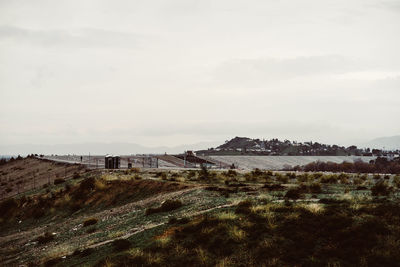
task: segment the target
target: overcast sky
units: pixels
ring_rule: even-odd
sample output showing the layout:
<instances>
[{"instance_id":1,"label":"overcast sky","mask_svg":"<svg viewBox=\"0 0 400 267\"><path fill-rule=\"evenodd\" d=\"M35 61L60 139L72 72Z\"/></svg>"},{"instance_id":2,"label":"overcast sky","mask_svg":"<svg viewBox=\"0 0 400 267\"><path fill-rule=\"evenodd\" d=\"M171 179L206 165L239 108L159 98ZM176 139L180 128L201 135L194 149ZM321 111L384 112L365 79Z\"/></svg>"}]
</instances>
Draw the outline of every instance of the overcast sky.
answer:
<instances>
[{"instance_id":1,"label":"overcast sky","mask_svg":"<svg viewBox=\"0 0 400 267\"><path fill-rule=\"evenodd\" d=\"M254 0L179 0L139 1L125 0L67 0L63 1L0 0L0 145L28 143L35 144L49 144L95 142L130 142L150 146L173 146L187 143L208 142L222 142L235 136L259 137L346 144L361 142L382 136L400 135L400 0L304 0L300 1Z\"/></svg>"}]
</instances>

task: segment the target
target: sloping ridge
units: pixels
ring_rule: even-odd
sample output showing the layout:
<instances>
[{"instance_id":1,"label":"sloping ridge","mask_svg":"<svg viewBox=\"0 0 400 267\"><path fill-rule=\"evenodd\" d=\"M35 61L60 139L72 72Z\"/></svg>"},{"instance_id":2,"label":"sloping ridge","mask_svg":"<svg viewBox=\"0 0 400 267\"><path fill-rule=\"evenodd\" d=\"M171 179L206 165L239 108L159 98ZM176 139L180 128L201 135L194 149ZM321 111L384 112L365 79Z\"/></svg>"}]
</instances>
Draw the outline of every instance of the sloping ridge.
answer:
<instances>
[{"instance_id":1,"label":"sloping ridge","mask_svg":"<svg viewBox=\"0 0 400 267\"><path fill-rule=\"evenodd\" d=\"M161 155L156 157L161 160L162 160L175 165L175 166L183 168L188 167L194 167L193 164L192 164L187 161L185 165L185 161L174 156L170 155Z\"/></svg>"},{"instance_id":2,"label":"sloping ridge","mask_svg":"<svg viewBox=\"0 0 400 267\"><path fill-rule=\"evenodd\" d=\"M196 156L199 158L211 163L215 164L217 167L222 168L230 168L231 166L231 165L226 163L226 162L221 161L214 158L212 158L208 156Z\"/></svg>"}]
</instances>

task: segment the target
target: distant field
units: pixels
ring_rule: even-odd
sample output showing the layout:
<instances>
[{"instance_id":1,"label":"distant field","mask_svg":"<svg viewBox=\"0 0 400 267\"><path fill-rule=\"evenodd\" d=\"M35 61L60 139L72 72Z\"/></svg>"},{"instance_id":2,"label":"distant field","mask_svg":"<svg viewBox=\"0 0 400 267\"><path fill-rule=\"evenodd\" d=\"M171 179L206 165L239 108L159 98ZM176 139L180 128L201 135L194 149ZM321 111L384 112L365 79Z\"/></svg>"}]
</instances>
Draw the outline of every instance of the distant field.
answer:
<instances>
[{"instance_id":1,"label":"distant field","mask_svg":"<svg viewBox=\"0 0 400 267\"><path fill-rule=\"evenodd\" d=\"M368 162L376 158L376 157L345 156L344 156L211 156L211 158L228 164L235 164L235 166L241 169L252 169L257 168L262 169L279 170L289 166L293 167L297 165L305 165L311 162L319 161L326 162L331 161L329 162L342 163L343 161L352 162L358 159Z\"/></svg>"}]
</instances>

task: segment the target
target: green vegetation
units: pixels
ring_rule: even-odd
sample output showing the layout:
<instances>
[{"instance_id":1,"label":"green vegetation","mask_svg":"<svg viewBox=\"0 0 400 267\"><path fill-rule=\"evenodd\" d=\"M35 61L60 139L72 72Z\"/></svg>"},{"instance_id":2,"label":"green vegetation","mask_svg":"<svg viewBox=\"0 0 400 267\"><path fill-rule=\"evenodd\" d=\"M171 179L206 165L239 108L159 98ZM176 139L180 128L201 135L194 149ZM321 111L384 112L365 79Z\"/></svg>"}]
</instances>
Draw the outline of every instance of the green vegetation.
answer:
<instances>
[{"instance_id":1,"label":"green vegetation","mask_svg":"<svg viewBox=\"0 0 400 267\"><path fill-rule=\"evenodd\" d=\"M257 169L247 172L236 170L217 171L204 168L200 170L171 170L137 169L108 171L80 172L78 177L69 179L58 185L50 184L2 201L0 205L0 233L2 237L0 255L3 265L86 266L312 266L397 266L399 261L400 219L399 187L400 175L382 175L376 180L373 174L309 172L274 172Z\"/></svg>"},{"instance_id":2,"label":"green vegetation","mask_svg":"<svg viewBox=\"0 0 400 267\"><path fill-rule=\"evenodd\" d=\"M228 210L209 216L200 216L181 226L167 229L163 234L155 238L153 242L145 248L129 250L121 254L109 255L98 262L98 266L122 265L166 266L299 266L397 266L400 259L397 241L400 237L400 228L397 222L400 218L399 206L388 203L376 205L369 205L365 203L359 203L359 207L355 209L350 202L326 205L316 204L296 204L290 205L269 203L254 205L250 201L240 202L234 213Z\"/></svg>"}]
</instances>

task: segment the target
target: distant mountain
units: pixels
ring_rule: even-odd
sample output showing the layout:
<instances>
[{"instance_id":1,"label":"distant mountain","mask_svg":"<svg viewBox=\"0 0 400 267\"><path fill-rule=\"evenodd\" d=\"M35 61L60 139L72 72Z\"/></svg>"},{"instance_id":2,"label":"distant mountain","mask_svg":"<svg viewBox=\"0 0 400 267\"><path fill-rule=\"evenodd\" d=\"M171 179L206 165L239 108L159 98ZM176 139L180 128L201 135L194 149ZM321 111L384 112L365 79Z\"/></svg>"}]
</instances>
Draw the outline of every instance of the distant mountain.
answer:
<instances>
[{"instance_id":1,"label":"distant mountain","mask_svg":"<svg viewBox=\"0 0 400 267\"><path fill-rule=\"evenodd\" d=\"M358 146L360 147L367 147L379 149L391 150L395 150L400 149L400 135L397 136L385 137L383 137L377 138L366 143L363 143Z\"/></svg>"},{"instance_id":2,"label":"distant mountain","mask_svg":"<svg viewBox=\"0 0 400 267\"><path fill-rule=\"evenodd\" d=\"M181 153L187 150L193 150L206 149L209 147L215 146L215 143L202 142L200 143L183 145L172 147L163 146L157 147L148 147L132 143L91 143L69 144L42 145L36 144L5 145L0 145L0 154L7 155L25 155L34 153L35 154L59 154L57 155L70 154L85 155L90 154L94 155L115 154L121 155L140 154L152 154L173 153Z\"/></svg>"}]
</instances>

